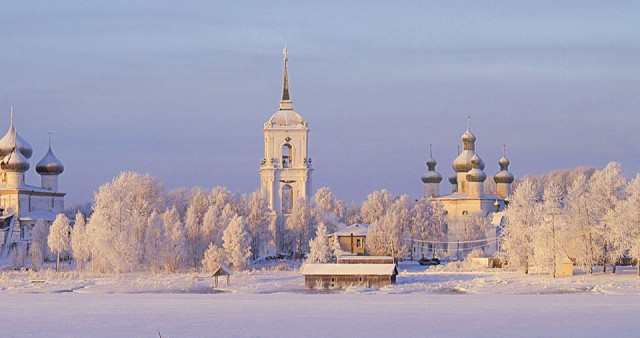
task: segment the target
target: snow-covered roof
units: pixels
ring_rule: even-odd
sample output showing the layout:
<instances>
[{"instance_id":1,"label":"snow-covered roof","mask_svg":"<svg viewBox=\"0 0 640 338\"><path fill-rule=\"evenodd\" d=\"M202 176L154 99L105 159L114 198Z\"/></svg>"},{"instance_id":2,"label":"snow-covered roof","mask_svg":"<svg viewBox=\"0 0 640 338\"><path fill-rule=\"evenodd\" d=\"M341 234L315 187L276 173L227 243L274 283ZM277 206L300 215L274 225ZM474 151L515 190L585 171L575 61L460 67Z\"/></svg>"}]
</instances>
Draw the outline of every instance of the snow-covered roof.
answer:
<instances>
[{"instance_id":1,"label":"snow-covered roof","mask_svg":"<svg viewBox=\"0 0 640 338\"><path fill-rule=\"evenodd\" d=\"M56 217L56 214L50 211L39 209L38 210L34 210L26 213L22 213L19 218L20 220L25 221L34 221L38 219L42 219L46 221L54 221Z\"/></svg>"},{"instance_id":2,"label":"snow-covered roof","mask_svg":"<svg viewBox=\"0 0 640 338\"><path fill-rule=\"evenodd\" d=\"M330 236L335 236L333 235L342 236L351 236L352 233L355 236L366 236L368 232L368 225L360 224L357 223L346 227L337 229L337 231L329 235Z\"/></svg>"},{"instance_id":3,"label":"snow-covered roof","mask_svg":"<svg viewBox=\"0 0 640 338\"><path fill-rule=\"evenodd\" d=\"M395 264L305 264L302 271L302 275L390 275L397 274L397 272Z\"/></svg>"},{"instance_id":4,"label":"snow-covered roof","mask_svg":"<svg viewBox=\"0 0 640 338\"><path fill-rule=\"evenodd\" d=\"M62 194L58 192L55 192L39 187L26 184L23 183L23 184L19 186L17 190L21 191L25 191L30 192L30 191L43 193L54 194ZM15 190L17 189L8 189L6 186L6 182L0 182L0 191L3 190Z\"/></svg>"},{"instance_id":5,"label":"snow-covered roof","mask_svg":"<svg viewBox=\"0 0 640 338\"><path fill-rule=\"evenodd\" d=\"M231 270L224 265L221 265L214 271L213 276L232 275Z\"/></svg>"},{"instance_id":6,"label":"snow-covered roof","mask_svg":"<svg viewBox=\"0 0 640 338\"><path fill-rule=\"evenodd\" d=\"M359 255L361 256L351 255L342 255L338 257L338 263L342 260L351 261L351 260L364 261L388 261L392 263L394 262L394 258L390 256L365 256Z\"/></svg>"}]
</instances>

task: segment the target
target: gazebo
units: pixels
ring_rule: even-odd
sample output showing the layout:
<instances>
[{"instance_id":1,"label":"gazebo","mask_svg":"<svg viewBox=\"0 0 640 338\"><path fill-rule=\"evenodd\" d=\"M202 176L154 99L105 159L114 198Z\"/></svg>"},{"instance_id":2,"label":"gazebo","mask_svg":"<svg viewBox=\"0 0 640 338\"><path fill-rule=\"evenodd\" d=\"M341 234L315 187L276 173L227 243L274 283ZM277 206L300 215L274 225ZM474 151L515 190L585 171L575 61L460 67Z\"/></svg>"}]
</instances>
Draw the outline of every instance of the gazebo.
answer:
<instances>
[{"instance_id":1,"label":"gazebo","mask_svg":"<svg viewBox=\"0 0 640 338\"><path fill-rule=\"evenodd\" d=\"M230 277L231 273L229 269L225 266L224 265L220 265L213 273L213 277L215 277L215 287L218 287L218 277L221 276L226 276L227 278L227 286L229 286L230 282Z\"/></svg>"}]
</instances>

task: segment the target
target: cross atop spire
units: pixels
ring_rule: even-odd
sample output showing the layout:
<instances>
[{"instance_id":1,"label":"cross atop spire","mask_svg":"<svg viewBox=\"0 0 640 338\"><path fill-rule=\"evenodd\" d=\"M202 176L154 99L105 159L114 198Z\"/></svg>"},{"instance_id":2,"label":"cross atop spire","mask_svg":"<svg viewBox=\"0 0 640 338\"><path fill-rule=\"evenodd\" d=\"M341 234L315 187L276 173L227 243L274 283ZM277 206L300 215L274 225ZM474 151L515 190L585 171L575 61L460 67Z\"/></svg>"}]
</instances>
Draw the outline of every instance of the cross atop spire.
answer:
<instances>
[{"instance_id":1,"label":"cross atop spire","mask_svg":"<svg viewBox=\"0 0 640 338\"><path fill-rule=\"evenodd\" d=\"M430 145L430 157L432 157L432 144L430 143L429 147Z\"/></svg>"},{"instance_id":2,"label":"cross atop spire","mask_svg":"<svg viewBox=\"0 0 640 338\"><path fill-rule=\"evenodd\" d=\"M283 86L282 101L289 101L290 99L289 91L288 78L287 64L288 58L287 59L288 51L288 50L285 43L285 48L283 49L284 59L283 58L284 64L284 73Z\"/></svg>"},{"instance_id":3,"label":"cross atop spire","mask_svg":"<svg viewBox=\"0 0 640 338\"><path fill-rule=\"evenodd\" d=\"M467 115L467 130L470 130L470 115Z\"/></svg>"},{"instance_id":4,"label":"cross atop spire","mask_svg":"<svg viewBox=\"0 0 640 338\"><path fill-rule=\"evenodd\" d=\"M49 138L49 149L51 148L51 144L52 132L50 131L48 132Z\"/></svg>"},{"instance_id":5,"label":"cross atop spire","mask_svg":"<svg viewBox=\"0 0 640 338\"><path fill-rule=\"evenodd\" d=\"M14 117L13 110L13 105L11 105L11 126L13 126L13 115Z\"/></svg>"},{"instance_id":6,"label":"cross atop spire","mask_svg":"<svg viewBox=\"0 0 640 338\"><path fill-rule=\"evenodd\" d=\"M506 153L506 146L507 145L503 144L503 157L505 157Z\"/></svg>"}]
</instances>

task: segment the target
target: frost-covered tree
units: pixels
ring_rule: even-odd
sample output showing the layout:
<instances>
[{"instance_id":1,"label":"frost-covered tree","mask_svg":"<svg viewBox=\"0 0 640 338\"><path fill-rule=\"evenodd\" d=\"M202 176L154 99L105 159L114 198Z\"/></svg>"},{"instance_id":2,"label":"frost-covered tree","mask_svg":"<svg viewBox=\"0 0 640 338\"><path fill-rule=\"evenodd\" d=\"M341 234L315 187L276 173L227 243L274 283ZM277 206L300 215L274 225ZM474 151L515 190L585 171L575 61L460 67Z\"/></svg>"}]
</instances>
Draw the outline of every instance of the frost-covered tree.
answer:
<instances>
[{"instance_id":1,"label":"frost-covered tree","mask_svg":"<svg viewBox=\"0 0 640 338\"><path fill-rule=\"evenodd\" d=\"M363 202L360 209L361 219L363 223L367 224L371 224L375 222L382 217L390 206L392 202L392 196L384 189L380 191L375 191L368 195L367 200Z\"/></svg>"},{"instance_id":2,"label":"frost-covered tree","mask_svg":"<svg viewBox=\"0 0 640 338\"><path fill-rule=\"evenodd\" d=\"M14 247L9 256L9 264L11 268L16 269L21 269L25 266L26 250L26 245L22 243L18 243L15 248Z\"/></svg>"},{"instance_id":3,"label":"frost-covered tree","mask_svg":"<svg viewBox=\"0 0 640 338\"><path fill-rule=\"evenodd\" d=\"M203 237L203 218L209 207L209 198L200 187L194 187L191 192L191 200L185 216L185 224L187 243L187 248L190 260L197 268L197 264L202 258L208 242Z\"/></svg>"},{"instance_id":4,"label":"frost-covered tree","mask_svg":"<svg viewBox=\"0 0 640 338\"><path fill-rule=\"evenodd\" d=\"M624 253L624 249L621 245L623 239L618 237L619 232L615 228L617 224L611 224L606 221L606 215L613 211L617 202L622 196L622 191L626 183L626 178L622 172L622 168L620 164L615 162L611 162L604 168L595 172L588 181L588 189L591 213L595 220L596 228L596 242L602 253L603 261L603 272L606 272L606 265L612 265L614 274L616 265Z\"/></svg>"},{"instance_id":5,"label":"frost-covered tree","mask_svg":"<svg viewBox=\"0 0 640 338\"><path fill-rule=\"evenodd\" d=\"M36 271L40 269L44 260L46 253L48 234L49 236L49 227L43 219L38 219L36 222L31 234L32 242L29 251L30 256L31 260L31 265L32 269Z\"/></svg>"},{"instance_id":6,"label":"frost-covered tree","mask_svg":"<svg viewBox=\"0 0 640 338\"><path fill-rule=\"evenodd\" d=\"M563 195L567 192L571 184L578 176L584 176L587 181L597 169L594 167L576 167L578 168L551 171L550 173L542 175L525 175L519 180L515 180L512 186L514 192L520 182L526 179L531 181L533 184L535 189L540 192L543 187L547 187L553 185L559 186ZM486 181L485 186L486 188Z\"/></svg>"},{"instance_id":7,"label":"frost-covered tree","mask_svg":"<svg viewBox=\"0 0 640 338\"><path fill-rule=\"evenodd\" d=\"M640 174L637 174L635 178L629 182L625 188L625 199L620 201L616 204L615 211L608 215L608 221L617 223L616 231L620 232L620 238L624 239L623 247L628 249L628 255L637 261L638 271L638 276L640 276Z\"/></svg>"},{"instance_id":8,"label":"frost-covered tree","mask_svg":"<svg viewBox=\"0 0 640 338\"><path fill-rule=\"evenodd\" d=\"M394 200L388 209L386 213L392 213L398 216L398 222L397 226L400 228L400 232L401 240L405 242L408 237L410 240L410 248L409 246L411 261L413 258L414 242L411 229L412 217L411 210L413 206L412 203L406 194Z\"/></svg>"},{"instance_id":9,"label":"frost-covered tree","mask_svg":"<svg viewBox=\"0 0 640 338\"><path fill-rule=\"evenodd\" d=\"M226 253L229 262L233 267L235 271L241 271L246 266L251 255L251 240L243 218L236 215L231 220L228 227L223 234L223 247Z\"/></svg>"},{"instance_id":10,"label":"frost-covered tree","mask_svg":"<svg viewBox=\"0 0 640 338\"><path fill-rule=\"evenodd\" d=\"M269 228L271 216L268 213L268 205L260 190L251 193L248 206L248 214L246 218L246 222L252 239L251 249L252 247L252 257L254 260L259 257L261 248L266 247L270 241L270 233Z\"/></svg>"},{"instance_id":11,"label":"frost-covered tree","mask_svg":"<svg viewBox=\"0 0 640 338\"><path fill-rule=\"evenodd\" d=\"M400 220L400 216L394 213L386 213L370 226L367 236L366 244L369 252L373 255L390 256L394 257L397 260L403 257L405 249L405 245L401 238Z\"/></svg>"},{"instance_id":12,"label":"frost-covered tree","mask_svg":"<svg viewBox=\"0 0 640 338\"><path fill-rule=\"evenodd\" d=\"M326 227L324 223L320 223L317 228L315 238L309 242L310 252L306 261L308 263L327 263L330 258L330 252L327 235L327 231Z\"/></svg>"},{"instance_id":13,"label":"frost-covered tree","mask_svg":"<svg viewBox=\"0 0 640 338\"><path fill-rule=\"evenodd\" d=\"M220 266L225 264L226 260L225 255L226 257L225 251L214 243L210 243L206 251L205 252L204 257L202 261L202 268L204 272L213 273Z\"/></svg>"},{"instance_id":14,"label":"frost-covered tree","mask_svg":"<svg viewBox=\"0 0 640 338\"><path fill-rule=\"evenodd\" d=\"M179 270L183 265L187 258L186 245L186 237L183 223L180 220L179 212L174 208L166 210L162 215L162 218L164 226L164 235L165 247L163 253L163 259L165 271L172 272Z\"/></svg>"},{"instance_id":15,"label":"frost-covered tree","mask_svg":"<svg viewBox=\"0 0 640 338\"><path fill-rule=\"evenodd\" d=\"M343 222L347 225L351 225L357 223L361 223L362 219L360 215L360 207L353 202L352 202L350 206L346 206L346 210L344 212L344 216L342 216Z\"/></svg>"},{"instance_id":16,"label":"frost-covered tree","mask_svg":"<svg viewBox=\"0 0 640 338\"><path fill-rule=\"evenodd\" d=\"M231 197L231 192L225 187L218 186L213 188L209 197L209 201L211 206L213 206L216 210L217 214L221 214L225 206L229 204Z\"/></svg>"},{"instance_id":17,"label":"frost-covered tree","mask_svg":"<svg viewBox=\"0 0 640 338\"><path fill-rule=\"evenodd\" d=\"M412 241L412 246L414 239L419 244L421 257L424 258L424 246L429 244L434 256L438 242L443 242L445 236L444 226L445 228L446 215L440 202L434 205L430 200L422 199L415 203L411 211L411 217L410 229Z\"/></svg>"},{"instance_id":18,"label":"frost-covered tree","mask_svg":"<svg viewBox=\"0 0 640 338\"><path fill-rule=\"evenodd\" d=\"M87 228L92 238L92 266L102 271L126 272L136 270L141 266L144 256L144 239L149 217L153 211L160 211L164 206L164 191L162 185L156 180L148 175L142 176L136 173L123 172L111 182L101 186L95 196L94 212L88 222Z\"/></svg>"},{"instance_id":19,"label":"frost-covered tree","mask_svg":"<svg viewBox=\"0 0 640 338\"><path fill-rule=\"evenodd\" d=\"M525 179L521 183L510 198L511 201L505 210L505 216L506 222L500 243L501 253L507 260L508 264L522 271L527 275L532 260L533 250L531 233L535 227L534 223L539 217L539 207L537 203L537 193L534 184L531 180Z\"/></svg>"},{"instance_id":20,"label":"frost-covered tree","mask_svg":"<svg viewBox=\"0 0 640 338\"><path fill-rule=\"evenodd\" d=\"M563 210L562 199L563 192L560 186L556 184L552 184L544 189L543 196L543 202L540 211L540 219L534 223L534 228L531 234L533 249L533 256L532 263L540 272L549 272L554 278L556 275L556 267L561 261L563 248L559 240L559 233L563 228L561 220Z\"/></svg>"},{"instance_id":21,"label":"frost-covered tree","mask_svg":"<svg viewBox=\"0 0 640 338\"><path fill-rule=\"evenodd\" d=\"M471 251L476 249L484 251L484 248L486 244L486 236L487 218L483 217L482 213L477 212L462 216L457 219L457 232L456 230L457 239L462 242L462 250L467 254Z\"/></svg>"},{"instance_id":22,"label":"frost-covered tree","mask_svg":"<svg viewBox=\"0 0 640 338\"><path fill-rule=\"evenodd\" d=\"M190 198L190 194L189 190L185 187L180 188L169 191L166 195L166 206L168 209L175 208L181 218L184 218L186 211L188 207Z\"/></svg>"},{"instance_id":23,"label":"frost-covered tree","mask_svg":"<svg viewBox=\"0 0 640 338\"><path fill-rule=\"evenodd\" d=\"M328 187L323 187L317 191L313 198L312 208L311 212L316 224L324 222L328 232L332 232L336 230L337 226L341 221L341 218L346 211L346 204L341 201L337 201L334 195Z\"/></svg>"},{"instance_id":24,"label":"frost-covered tree","mask_svg":"<svg viewBox=\"0 0 640 338\"><path fill-rule=\"evenodd\" d=\"M82 269L83 262L89 258L90 252L89 241L86 229L86 225L84 216L82 212L78 211L75 217L74 226L71 233L71 247L73 256L76 261L77 268L81 273Z\"/></svg>"},{"instance_id":25,"label":"frost-covered tree","mask_svg":"<svg viewBox=\"0 0 640 338\"><path fill-rule=\"evenodd\" d=\"M152 271L157 274L164 262L163 255L166 248L166 242L164 236L164 225L161 216L154 210L148 220L148 225L145 238L145 263L148 264Z\"/></svg>"},{"instance_id":26,"label":"frost-covered tree","mask_svg":"<svg viewBox=\"0 0 640 338\"><path fill-rule=\"evenodd\" d=\"M60 256L62 252L69 249L70 245L70 240L69 235L71 230L70 226L70 222L68 218L63 214L58 214L56 218L51 226L49 235L48 240L48 245L51 250L57 254L56 271L59 272Z\"/></svg>"},{"instance_id":27,"label":"frost-covered tree","mask_svg":"<svg viewBox=\"0 0 640 338\"><path fill-rule=\"evenodd\" d=\"M338 236L334 234L332 237L331 248L331 252L333 256L336 260L337 262L337 258L341 256L343 253L343 251L340 244Z\"/></svg>"},{"instance_id":28,"label":"frost-covered tree","mask_svg":"<svg viewBox=\"0 0 640 338\"><path fill-rule=\"evenodd\" d=\"M588 178L584 175L578 175L574 179L567 191L565 211L564 212L570 239L573 243L573 256L575 257L577 265L583 268L587 268L591 274L595 265L601 259L601 252L597 246L596 221L591 209L592 197L588 192L587 186Z\"/></svg>"},{"instance_id":29,"label":"frost-covered tree","mask_svg":"<svg viewBox=\"0 0 640 338\"><path fill-rule=\"evenodd\" d=\"M217 210L212 204L208 209L203 218L202 225L202 237L205 242L214 243L217 245L221 244L221 239L224 228L220 226L219 220L218 222L219 215L217 214Z\"/></svg>"},{"instance_id":30,"label":"frost-covered tree","mask_svg":"<svg viewBox=\"0 0 640 338\"><path fill-rule=\"evenodd\" d=\"M296 256L302 258L306 249L305 245L308 243L310 234L313 229L313 224L308 206L303 199L299 199L294 205L288 218L287 218L285 226L291 236L291 242L294 244Z\"/></svg>"}]
</instances>

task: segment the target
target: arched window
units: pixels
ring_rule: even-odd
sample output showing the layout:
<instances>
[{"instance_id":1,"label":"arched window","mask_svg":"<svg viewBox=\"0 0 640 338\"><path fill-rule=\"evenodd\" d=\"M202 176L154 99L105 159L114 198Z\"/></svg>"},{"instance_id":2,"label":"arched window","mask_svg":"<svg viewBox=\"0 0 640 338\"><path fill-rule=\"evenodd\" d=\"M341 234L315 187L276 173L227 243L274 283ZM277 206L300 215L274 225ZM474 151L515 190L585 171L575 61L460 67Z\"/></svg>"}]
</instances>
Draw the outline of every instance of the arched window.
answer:
<instances>
[{"instance_id":1,"label":"arched window","mask_svg":"<svg viewBox=\"0 0 640 338\"><path fill-rule=\"evenodd\" d=\"M289 168L292 162L292 148L290 144L285 144L283 145L282 154L282 167L285 168Z\"/></svg>"},{"instance_id":2,"label":"arched window","mask_svg":"<svg viewBox=\"0 0 640 338\"><path fill-rule=\"evenodd\" d=\"M293 199L293 190L291 186L289 185L284 185L282 188L282 212L286 214L288 214L291 212Z\"/></svg>"}]
</instances>

